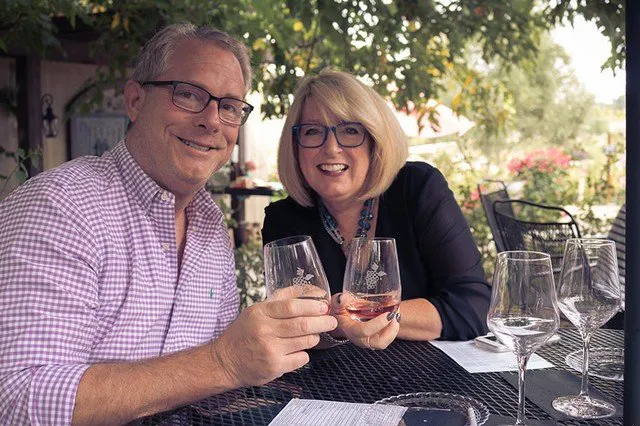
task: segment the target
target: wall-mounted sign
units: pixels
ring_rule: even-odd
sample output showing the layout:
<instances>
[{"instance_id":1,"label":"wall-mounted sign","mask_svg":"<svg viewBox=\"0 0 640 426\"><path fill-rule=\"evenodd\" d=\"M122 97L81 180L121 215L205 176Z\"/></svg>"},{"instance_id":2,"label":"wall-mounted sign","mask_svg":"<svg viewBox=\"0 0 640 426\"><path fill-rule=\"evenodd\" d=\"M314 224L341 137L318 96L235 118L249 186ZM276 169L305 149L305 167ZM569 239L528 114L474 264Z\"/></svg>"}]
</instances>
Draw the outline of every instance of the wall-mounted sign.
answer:
<instances>
[{"instance_id":1,"label":"wall-mounted sign","mask_svg":"<svg viewBox=\"0 0 640 426\"><path fill-rule=\"evenodd\" d=\"M101 156L104 152L109 150L119 141L124 138L129 120L127 115L103 113L92 114L72 117L71 122L71 141L70 152L71 158L87 155Z\"/></svg>"},{"instance_id":2,"label":"wall-mounted sign","mask_svg":"<svg viewBox=\"0 0 640 426\"><path fill-rule=\"evenodd\" d=\"M69 151L70 158L74 158L87 155L100 156L105 152L111 149L119 141L124 138L129 121L125 111L123 89L124 82L120 82L114 87L105 87L95 84L88 85L80 90L67 104L65 110L67 116L71 117L69 123ZM101 99L96 106L93 102L97 99ZM93 105L89 110L86 105Z\"/></svg>"}]
</instances>

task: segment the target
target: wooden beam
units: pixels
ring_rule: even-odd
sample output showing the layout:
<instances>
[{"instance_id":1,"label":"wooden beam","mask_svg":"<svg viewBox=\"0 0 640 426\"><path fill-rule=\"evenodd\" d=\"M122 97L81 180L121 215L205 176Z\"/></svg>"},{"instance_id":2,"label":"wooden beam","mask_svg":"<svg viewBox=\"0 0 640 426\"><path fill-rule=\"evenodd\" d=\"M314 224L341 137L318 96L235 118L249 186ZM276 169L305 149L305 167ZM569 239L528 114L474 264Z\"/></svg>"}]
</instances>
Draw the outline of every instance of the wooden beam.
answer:
<instances>
[{"instance_id":1,"label":"wooden beam","mask_svg":"<svg viewBox=\"0 0 640 426\"><path fill-rule=\"evenodd\" d=\"M18 90L18 108L17 115L19 147L28 153L38 150L42 153L43 139L42 129L41 92L41 64L40 59L36 56L21 56L16 58L16 83ZM36 161L27 163L29 177L33 176L43 170L42 157L41 154Z\"/></svg>"},{"instance_id":2,"label":"wooden beam","mask_svg":"<svg viewBox=\"0 0 640 426\"><path fill-rule=\"evenodd\" d=\"M88 25L79 20L73 25L64 17L53 17L52 22L56 29L54 35L60 43L62 50L59 50L53 47L48 47L45 53L29 51L24 44L19 41L8 45L6 56L14 57L29 56L36 54L41 56L41 59L64 62L78 63L98 65L108 65L111 61L112 55L105 52L102 52L94 57L90 55L91 46L101 35ZM7 35L8 30L0 30L0 38ZM5 56L6 55L0 52L0 55Z\"/></svg>"},{"instance_id":3,"label":"wooden beam","mask_svg":"<svg viewBox=\"0 0 640 426\"><path fill-rule=\"evenodd\" d=\"M232 194L231 199L232 216L236 223L233 234L234 234L234 239L235 247L239 247L246 242L246 207L245 196L239 196ZM245 161L246 153L246 149L245 140L246 130L244 127L240 127L237 141L238 149L238 161L236 165L236 171L240 171ZM238 173L232 172L232 178L238 178ZM234 166L232 162L232 167Z\"/></svg>"},{"instance_id":4,"label":"wooden beam","mask_svg":"<svg viewBox=\"0 0 640 426\"><path fill-rule=\"evenodd\" d=\"M108 54L94 56L93 58L90 54L90 41L70 40L60 39L63 52L56 49L49 49L44 55L43 59L62 62L77 63L97 65L107 65L111 60L112 56ZM24 46L18 45L9 46L7 56L18 58L22 56L28 56L33 55Z\"/></svg>"}]
</instances>

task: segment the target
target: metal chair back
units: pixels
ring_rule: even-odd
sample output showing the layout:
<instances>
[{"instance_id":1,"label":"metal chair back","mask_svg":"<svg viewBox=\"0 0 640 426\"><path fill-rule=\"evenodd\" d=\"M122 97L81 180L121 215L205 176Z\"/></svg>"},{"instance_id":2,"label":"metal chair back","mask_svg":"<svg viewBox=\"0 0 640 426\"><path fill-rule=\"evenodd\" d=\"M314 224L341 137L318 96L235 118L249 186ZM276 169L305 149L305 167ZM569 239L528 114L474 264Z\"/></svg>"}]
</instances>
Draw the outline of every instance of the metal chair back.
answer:
<instances>
[{"instance_id":1,"label":"metal chair back","mask_svg":"<svg viewBox=\"0 0 640 426\"><path fill-rule=\"evenodd\" d=\"M496 200L493 204L493 211L504 245L504 250L524 250L545 252L550 255L555 278L557 279L561 270L565 241L570 238L580 238L581 236L578 224L570 213L564 208L539 204L524 200ZM509 210L516 214L508 214Z\"/></svg>"},{"instance_id":2,"label":"metal chair back","mask_svg":"<svg viewBox=\"0 0 640 426\"><path fill-rule=\"evenodd\" d=\"M615 218L607 237L608 238L616 242L616 247L618 263L620 283L621 287L622 306L624 310L625 296L625 284L626 262L626 205L623 205Z\"/></svg>"},{"instance_id":3,"label":"metal chair back","mask_svg":"<svg viewBox=\"0 0 640 426\"><path fill-rule=\"evenodd\" d=\"M506 200L510 198L508 193L506 184L503 181L484 179L481 184L478 184L478 191L488 225L492 234L495 246L498 252L505 250L505 245L502 239L502 236L497 225L493 209L494 201L501 200ZM506 205L500 208L504 208L504 213L513 216L513 212L510 205ZM489 192L484 192L491 187L495 189Z\"/></svg>"}]
</instances>

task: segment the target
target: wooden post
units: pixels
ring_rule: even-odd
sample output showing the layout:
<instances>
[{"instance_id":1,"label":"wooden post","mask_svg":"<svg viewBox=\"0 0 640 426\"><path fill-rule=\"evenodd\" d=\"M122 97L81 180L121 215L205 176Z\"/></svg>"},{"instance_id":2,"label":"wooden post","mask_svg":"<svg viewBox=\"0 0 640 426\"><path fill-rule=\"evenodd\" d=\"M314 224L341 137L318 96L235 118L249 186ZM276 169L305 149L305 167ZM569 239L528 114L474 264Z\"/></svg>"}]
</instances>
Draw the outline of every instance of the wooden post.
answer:
<instances>
[{"instance_id":1,"label":"wooden post","mask_svg":"<svg viewBox=\"0 0 640 426\"><path fill-rule=\"evenodd\" d=\"M234 230L234 239L236 247L240 247L244 243L246 238L245 223L246 216L245 215L245 201L246 197L242 196L232 195L232 203L233 217L236 222L236 227ZM238 156L237 169L235 172L234 176L238 177L245 161L246 151L246 132L244 127L240 127L238 138Z\"/></svg>"},{"instance_id":2,"label":"wooden post","mask_svg":"<svg viewBox=\"0 0 640 426\"><path fill-rule=\"evenodd\" d=\"M626 141L627 158L626 171L626 219L626 260L625 295L625 361L624 384L624 425L640 425L640 351L640 169L638 165L640 161L640 124L638 118L640 114L640 34L638 30L640 23L640 2L628 0L625 2L626 20Z\"/></svg>"},{"instance_id":3,"label":"wooden post","mask_svg":"<svg viewBox=\"0 0 640 426\"><path fill-rule=\"evenodd\" d=\"M41 96L41 65L40 58L36 56L18 56L16 59L16 82L18 90L18 108L17 115L19 147L27 153L38 150L42 153L43 146ZM42 154L35 161L29 161L27 165L28 172L30 177L42 171L43 170Z\"/></svg>"}]
</instances>

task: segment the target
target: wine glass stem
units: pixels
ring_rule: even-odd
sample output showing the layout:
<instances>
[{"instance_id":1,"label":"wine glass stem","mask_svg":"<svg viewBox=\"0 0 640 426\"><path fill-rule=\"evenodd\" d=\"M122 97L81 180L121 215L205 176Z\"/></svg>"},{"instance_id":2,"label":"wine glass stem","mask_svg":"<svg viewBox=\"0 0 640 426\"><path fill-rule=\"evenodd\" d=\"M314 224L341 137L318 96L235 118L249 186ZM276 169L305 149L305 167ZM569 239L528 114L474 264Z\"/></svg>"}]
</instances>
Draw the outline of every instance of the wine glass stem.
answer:
<instances>
[{"instance_id":1,"label":"wine glass stem","mask_svg":"<svg viewBox=\"0 0 640 426\"><path fill-rule=\"evenodd\" d=\"M530 356L517 356L518 368L519 368L518 383L519 394L518 401L518 408L517 419L515 425L518 426L525 426L525 377L526 367Z\"/></svg>"},{"instance_id":2,"label":"wine glass stem","mask_svg":"<svg viewBox=\"0 0 640 426\"><path fill-rule=\"evenodd\" d=\"M592 331L586 330L583 334L583 354L582 375L581 388L580 392L580 396L588 396L589 378L588 374L589 362L589 350L590 342L592 335Z\"/></svg>"}]
</instances>

